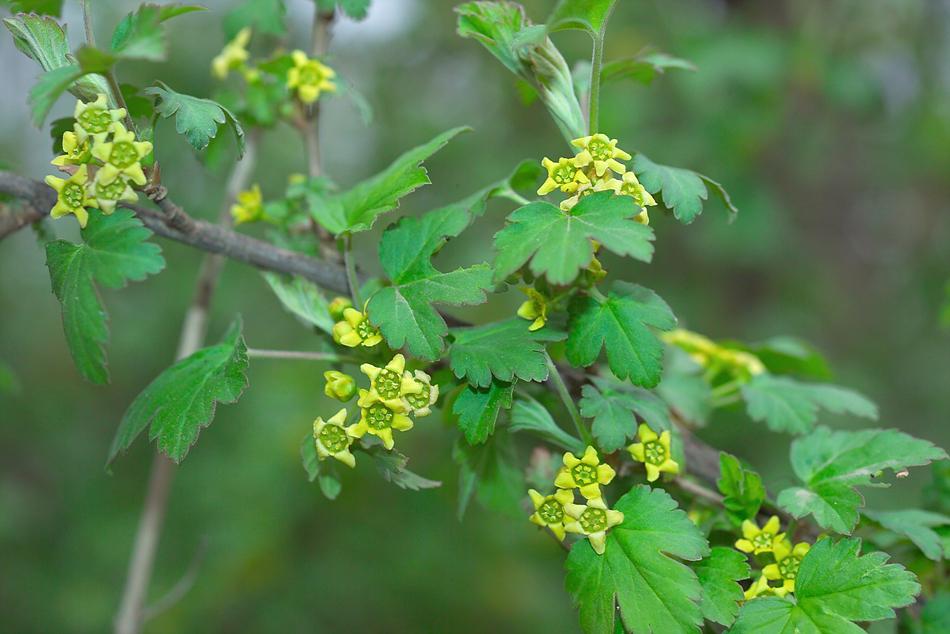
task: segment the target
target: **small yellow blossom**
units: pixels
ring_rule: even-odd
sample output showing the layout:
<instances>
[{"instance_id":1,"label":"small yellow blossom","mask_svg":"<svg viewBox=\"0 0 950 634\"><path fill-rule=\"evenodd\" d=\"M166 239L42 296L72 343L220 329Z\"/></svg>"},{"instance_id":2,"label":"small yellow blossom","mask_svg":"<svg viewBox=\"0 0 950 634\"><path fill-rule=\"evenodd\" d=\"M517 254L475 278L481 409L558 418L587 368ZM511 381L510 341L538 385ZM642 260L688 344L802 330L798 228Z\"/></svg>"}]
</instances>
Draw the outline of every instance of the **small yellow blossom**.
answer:
<instances>
[{"instance_id":1,"label":"small yellow blossom","mask_svg":"<svg viewBox=\"0 0 950 634\"><path fill-rule=\"evenodd\" d=\"M674 474L679 472L679 466L677 462L671 459L671 451L670 447L671 435L669 430L664 431L658 436L648 425L643 422L638 429L639 443L632 444L627 449L635 461L643 462L647 472L647 478L649 482L656 481L659 477L660 471Z\"/></svg>"},{"instance_id":2,"label":"small yellow blossom","mask_svg":"<svg viewBox=\"0 0 950 634\"><path fill-rule=\"evenodd\" d=\"M343 297L335 297L330 303L328 308L332 319L336 321L342 320L345 309L353 307L353 303L349 298Z\"/></svg>"},{"instance_id":3,"label":"small yellow blossom","mask_svg":"<svg viewBox=\"0 0 950 634\"><path fill-rule=\"evenodd\" d=\"M255 222L263 218L264 214L262 193L258 184L255 182L250 190L241 191L237 196L237 202L231 206L230 211L232 217L237 225L250 222Z\"/></svg>"},{"instance_id":4,"label":"small yellow blossom","mask_svg":"<svg viewBox=\"0 0 950 634\"><path fill-rule=\"evenodd\" d=\"M234 39L227 43L221 53L212 60L211 68L214 76L221 80L226 79L229 71L233 69L241 69L248 58L249 54L246 47L250 40L252 32L250 27L246 27L237 33Z\"/></svg>"},{"instance_id":5,"label":"small yellow blossom","mask_svg":"<svg viewBox=\"0 0 950 634\"><path fill-rule=\"evenodd\" d=\"M326 380L325 393L326 395L342 402L346 402L353 398L357 393L357 389L355 379L351 376L338 371L328 371L323 374Z\"/></svg>"},{"instance_id":6,"label":"small yellow blossom","mask_svg":"<svg viewBox=\"0 0 950 634\"><path fill-rule=\"evenodd\" d=\"M306 104L311 104L318 100L321 91L336 92L336 85L331 79L336 76L335 71L314 59L310 59L302 50L294 50L291 55L295 65L288 70L286 84L289 89L295 89L301 101Z\"/></svg>"},{"instance_id":7,"label":"small yellow blossom","mask_svg":"<svg viewBox=\"0 0 950 634\"><path fill-rule=\"evenodd\" d=\"M343 313L344 319L337 323L332 330L334 338L338 343L348 347L356 347L360 345L371 347L381 342L382 338L378 329L373 327L369 322L367 314L352 308L346 308Z\"/></svg>"},{"instance_id":8,"label":"small yellow blossom","mask_svg":"<svg viewBox=\"0 0 950 634\"><path fill-rule=\"evenodd\" d=\"M605 551L606 533L610 528L624 522L624 513L607 508L601 497L588 500L586 505L580 505L569 503L564 505L564 512L575 521L566 523L564 527L564 531L586 535L596 553L601 556Z\"/></svg>"},{"instance_id":9,"label":"small yellow blossom","mask_svg":"<svg viewBox=\"0 0 950 634\"><path fill-rule=\"evenodd\" d=\"M761 530L752 520L745 520L742 525L743 539L738 540L734 545L738 550L748 553L753 553L757 555L764 552L773 552L777 546L781 545L785 539L785 533L778 533L780 525L778 516L772 516Z\"/></svg>"},{"instance_id":10,"label":"small yellow blossom","mask_svg":"<svg viewBox=\"0 0 950 634\"><path fill-rule=\"evenodd\" d=\"M528 493L534 505L535 513L529 517L529 521L543 527L547 525L559 540L563 541L565 534L564 522L565 518L564 506L573 502L574 498L573 492L569 489L560 489L554 495L543 496L534 489L530 489Z\"/></svg>"},{"instance_id":11,"label":"small yellow blossom","mask_svg":"<svg viewBox=\"0 0 950 634\"><path fill-rule=\"evenodd\" d=\"M564 466L558 473L555 480L555 486L564 489L578 488L583 497L589 500L601 497L600 485L610 484L615 475L615 470L608 465L601 464L594 447L588 446L583 457L579 459L569 452L565 453L563 459Z\"/></svg>"},{"instance_id":12,"label":"small yellow blossom","mask_svg":"<svg viewBox=\"0 0 950 634\"><path fill-rule=\"evenodd\" d=\"M135 133L127 131L122 123L116 122L112 124L113 142L95 142L91 151L93 156L104 163L103 167L96 173L96 181L103 184L109 184L121 175L127 176L132 183L141 186L145 185L147 181L140 162L152 149L152 143L135 141Z\"/></svg>"},{"instance_id":13,"label":"small yellow blossom","mask_svg":"<svg viewBox=\"0 0 950 634\"><path fill-rule=\"evenodd\" d=\"M527 295L528 301L524 302L518 309L517 314L520 317L527 320L533 320L533 322L529 327L529 331L534 331L538 330L544 326L547 320L548 306L548 299L543 295L534 289L529 287L521 287L520 290Z\"/></svg>"},{"instance_id":14,"label":"small yellow blossom","mask_svg":"<svg viewBox=\"0 0 950 634\"><path fill-rule=\"evenodd\" d=\"M87 182L87 165L83 163L69 179L62 179L52 176L47 176L45 180L47 184L54 188L58 194L57 201L50 213L51 218L56 219L71 213L75 214L81 227L85 228L88 221L88 214L86 207L98 207L98 203L95 198L89 197L86 186Z\"/></svg>"},{"instance_id":15,"label":"small yellow blossom","mask_svg":"<svg viewBox=\"0 0 950 634\"><path fill-rule=\"evenodd\" d=\"M355 438L343 427L347 414L346 409L342 409L327 422L318 417L314 422L314 436L319 461L331 456L351 467L355 467L355 458L348 448Z\"/></svg>"},{"instance_id":16,"label":"small yellow blossom","mask_svg":"<svg viewBox=\"0 0 950 634\"><path fill-rule=\"evenodd\" d=\"M407 394L420 394L425 387L405 371L405 357L401 354L396 354L393 358L383 369L367 363L361 366L361 370L371 380L371 390L360 390L359 406L365 408L376 402L380 402L394 411L401 412L411 409L405 398Z\"/></svg>"},{"instance_id":17,"label":"small yellow blossom","mask_svg":"<svg viewBox=\"0 0 950 634\"><path fill-rule=\"evenodd\" d=\"M590 136L579 138L572 141L572 145L583 149L575 158L575 164L581 168L593 164L597 177L603 176L607 169L622 175L626 171L626 167L615 159L629 160L631 155L615 147L618 141L610 139L605 134L595 134Z\"/></svg>"},{"instance_id":18,"label":"small yellow blossom","mask_svg":"<svg viewBox=\"0 0 950 634\"><path fill-rule=\"evenodd\" d=\"M566 193L574 193L582 183L588 183L589 179L575 163L574 158L562 158L556 163L546 157L542 160L542 164L548 171L548 177L537 191L538 195L545 195L557 188Z\"/></svg>"},{"instance_id":19,"label":"small yellow blossom","mask_svg":"<svg viewBox=\"0 0 950 634\"><path fill-rule=\"evenodd\" d=\"M649 226L649 215L646 207L653 206L657 204L654 198L639 182L635 174L631 171L623 174L619 194L633 197L637 205L644 209L633 220Z\"/></svg>"},{"instance_id":20,"label":"small yellow blossom","mask_svg":"<svg viewBox=\"0 0 950 634\"><path fill-rule=\"evenodd\" d=\"M782 581L782 587L774 588L775 595L784 596L788 593L795 593L795 582L802 559L810 550L810 543L800 543L791 548L788 542L784 540L775 544L773 551L777 563L765 566L762 571L764 577L770 580Z\"/></svg>"},{"instance_id":21,"label":"small yellow blossom","mask_svg":"<svg viewBox=\"0 0 950 634\"><path fill-rule=\"evenodd\" d=\"M418 393L406 393L405 398L413 415L417 417L424 417L430 415L431 411L430 407L437 401L439 394L439 388L438 384L431 384L431 376L420 370L416 370L413 377L417 384L421 386L422 390ZM407 370L404 376L410 376Z\"/></svg>"},{"instance_id":22,"label":"small yellow blossom","mask_svg":"<svg viewBox=\"0 0 950 634\"><path fill-rule=\"evenodd\" d=\"M62 146L65 154L58 156L50 162L55 166L76 165L86 163L90 160L91 156L90 150L92 146L88 138L83 143L79 143L74 132L67 131L63 133L62 142Z\"/></svg>"},{"instance_id":23,"label":"small yellow blossom","mask_svg":"<svg viewBox=\"0 0 950 634\"><path fill-rule=\"evenodd\" d=\"M112 130L112 124L118 122L126 116L126 109L108 109L106 94L99 93L95 102L87 103L78 100L74 112L74 117L77 121L74 125L74 132L77 144L82 145L91 137L94 145L103 142Z\"/></svg>"},{"instance_id":24,"label":"small yellow blossom","mask_svg":"<svg viewBox=\"0 0 950 634\"><path fill-rule=\"evenodd\" d=\"M725 371L734 376L748 378L767 371L765 366L757 356L751 353L722 346L699 334L683 329L678 329L660 334L662 341L676 345L684 350L697 363L704 368L711 369L713 374Z\"/></svg>"},{"instance_id":25,"label":"small yellow blossom","mask_svg":"<svg viewBox=\"0 0 950 634\"><path fill-rule=\"evenodd\" d=\"M346 429L348 434L356 438L361 438L367 433L379 437L383 442L386 449L392 449L394 445L392 430L407 431L413 427L413 423L405 414L393 410L381 402L375 402L362 409L360 421Z\"/></svg>"},{"instance_id":26,"label":"small yellow blossom","mask_svg":"<svg viewBox=\"0 0 950 634\"><path fill-rule=\"evenodd\" d=\"M763 575L758 578L744 593L745 600L747 601L757 597L777 594L776 589L768 585L768 579Z\"/></svg>"},{"instance_id":27,"label":"small yellow blossom","mask_svg":"<svg viewBox=\"0 0 950 634\"><path fill-rule=\"evenodd\" d=\"M621 182L614 178L605 179L595 177L590 182L580 185L574 195L567 199L561 202L559 206L562 211L568 212L582 199L591 194L604 191L610 191L616 194L620 191Z\"/></svg>"},{"instance_id":28,"label":"small yellow blossom","mask_svg":"<svg viewBox=\"0 0 950 634\"><path fill-rule=\"evenodd\" d=\"M99 207L105 215L110 215L114 212L118 202L126 202L130 203L138 201L138 196L131 187L126 177L119 177L110 183L104 184L95 179L87 186L89 195L95 198Z\"/></svg>"}]
</instances>

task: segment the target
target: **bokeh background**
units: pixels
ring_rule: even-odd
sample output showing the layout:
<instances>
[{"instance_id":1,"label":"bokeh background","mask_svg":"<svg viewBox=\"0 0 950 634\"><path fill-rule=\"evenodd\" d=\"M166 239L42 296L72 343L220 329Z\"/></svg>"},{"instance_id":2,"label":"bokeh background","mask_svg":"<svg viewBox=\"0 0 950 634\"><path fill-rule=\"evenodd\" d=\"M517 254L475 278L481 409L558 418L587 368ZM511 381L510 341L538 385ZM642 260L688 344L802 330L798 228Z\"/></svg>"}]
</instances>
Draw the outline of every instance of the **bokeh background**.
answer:
<instances>
[{"instance_id":1,"label":"bokeh background","mask_svg":"<svg viewBox=\"0 0 950 634\"><path fill-rule=\"evenodd\" d=\"M809 340L825 352L838 382L868 394L881 405L881 423L950 447L950 333L938 323L950 274L950 1L937 0L620 0L608 32L605 60L632 55L649 45L696 63L699 73L673 71L646 85L613 83L604 91L601 130L662 163L693 168L723 183L741 212L732 225L716 199L690 227L653 212L658 252L651 266L604 261L613 275L645 284L665 298L684 324L709 336L754 341L784 333ZM315 417L337 411L322 394L324 366L308 362L257 359L249 369L250 387L237 405L222 406L176 475L152 590L153 601L175 585L204 543L205 553L195 585L178 604L149 623L146 632L580 632L563 585L563 552L523 518L471 508L461 524L456 518L457 472L449 456L455 433L432 418L398 440L416 473L445 482L440 489L418 493L396 489L364 464L345 474L343 493L336 502L326 501L300 468L299 442ZM71 363L41 244L51 235L77 240L74 220L46 224L46 238L26 229L0 243L0 357L18 377L19 392L0 392L0 632L107 632L118 604L154 449L141 437L108 475L102 468L117 423L134 396L171 362L201 254L163 240L168 270L120 292L102 293L110 317L112 386L83 383ZM513 77L476 43L456 36L452 0L375 0L365 22L341 21L334 30L332 66L376 107L376 121L367 128L347 100L330 100L323 111L323 144L327 172L344 187L376 171L403 151L457 124L474 127L427 162L433 184L405 199L401 212L414 215L459 198L508 172L520 159L561 156L566 147L542 107L520 102ZM169 23L170 58L163 64L126 63L119 80L147 86L157 77L181 92L208 97L218 88L208 64L224 43L220 20L237 2L209 1L210 13L186 15ZM245 319L247 343L254 348L316 349L316 339L281 308L254 269L229 262L213 307L211 339L218 337L237 312ZM0 34L0 164L39 179L52 173L49 134L29 126L25 100L38 68L14 48L6 31ZM227 171L208 172L166 120L157 133L158 158L176 199L197 217L215 218ZM773 493L790 483L788 441L746 421L740 412L720 412L701 436L756 463ZM269 131L254 179L270 198L280 195L289 173L304 171L302 147L291 128ZM444 268L491 260L490 243L511 206L498 201L468 235L444 248L437 265ZM919 468L897 486L868 498L881 509L914 506L930 475ZM290 0L289 46L307 47L313 2ZM135 1L95 1L95 28L102 41ZM554 35L569 61L589 58L589 37L578 32ZM379 271L374 242L386 220L358 239L359 263L366 271ZM516 291L463 315L474 320L517 308ZM78 3L68 1L64 15L76 48L82 31ZM528 15L541 23L554 3L550 0L527 0ZM73 100L64 96L50 119L70 114ZM851 419L824 419L842 429L860 424Z\"/></svg>"}]
</instances>

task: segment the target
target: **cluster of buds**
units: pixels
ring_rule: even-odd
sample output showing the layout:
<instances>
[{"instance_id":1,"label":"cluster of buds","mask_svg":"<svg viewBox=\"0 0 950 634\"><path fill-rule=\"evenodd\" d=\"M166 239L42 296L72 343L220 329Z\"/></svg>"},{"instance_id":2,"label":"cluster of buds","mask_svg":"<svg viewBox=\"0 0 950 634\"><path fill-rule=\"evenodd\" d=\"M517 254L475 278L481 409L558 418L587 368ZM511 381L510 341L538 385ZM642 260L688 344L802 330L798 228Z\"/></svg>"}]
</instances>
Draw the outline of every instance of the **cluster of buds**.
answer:
<instances>
[{"instance_id":1,"label":"cluster of buds","mask_svg":"<svg viewBox=\"0 0 950 634\"><path fill-rule=\"evenodd\" d=\"M528 490L536 512L529 518L531 522L541 526L547 526L559 540L563 540L567 531L586 536L597 554L604 554L607 531L624 520L623 513L608 508L603 499L600 486L610 484L616 473L609 465L601 463L594 447L588 446L583 457L578 458L569 452L563 456L563 466L557 473L554 484L557 489L556 493L546 496L533 489ZM583 498L584 504L575 504L575 491Z\"/></svg>"},{"instance_id":2,"label":"cluster of buds","mask_svg":"<svg viewBox=\"0 0 950 634\"><path fill-rule=\"evenodd\" d=\"M85 228L88 221L88 208L97 208L107 215L112 214L118 202L135 202L139 198L132 187L145 185L147 181L140 161L152 151L152 143L136 141L135 133L127 130L121 121L126 115L125 109L108 109L106 95L100 93L94 102L86 103L78 100L74 112L75 123L72 131L64 132L62 139L63 154L51 162L70 176L69 180L48 176L45 181L58 192L57 202L49 214L55 219L71 213L76 216L81 227Z\"/></svg>"},{"instance_id":3,"label":"cluster of buds","mask_svg":"<svg viewBox=\"0 0 950 634\"><path fill-rule=\"evenodd\" d=\"M601 133L572 140L572 144L581 150L572 158L561 158L556 162L543 158L542 165L548 170L548 177L538 191L538 195L545 195L556 189L571 195L559 205L565 213L575 206L581 198L595 192L610 191L617 195L631 196L643 210L635 219L644 224L650 224L646 207L656 205L655 201L640 183L633 172L628 172L626 166L617 159L630 160L632 155L616 147L617 141Z\"/></svg>"},{"instance_id":4,"label":"cluster of buds","mask_svg":"<svg viewBox=\"0 0 950 634\"><path fill-rule=\"evenodd\" d=\"M648 482L653 482L657 480L661 472L675 474L679 472L679 464L671 458L671 432L667 430L658 435L644 422L638 429L639 443L631 444L627 449L635 461L643 463L647 473Z\"/></svg>"},{"instance_id":5,"label":"cluster of buds","mask_svg":"<svg viewBox=\"0 0 950 634\"><path fill-rule=\"evenodd\" d=\"M768 554L774 560L762 568L762 574L745 592L745 599L772 595L782 597L795 591L795 582L802 559L810 549L810 544L802 542L793 546L784 533L779 533L780 525L778 516L772 516L762 529L750 520L745 520L742 525L743 538L734 543L737 549L747 554L758 555ZM770 585L769 581L778 581L782 585L774 586Z\"/></svg>"},{"instance_id":6,"label":"cluster of buds","mask_svg":"<svg viewBox=\"0 0 950 634\"><path fill-rule=\"evenodd\" d=\"M705 369L707 378L711 380L720 374L725 372L731 379L749 380L751 377L765 372L766 368L758 357L751 353L722 346L716 343L702 335L683 329L672 330L659 335L663 341L677 346L684 350L695 362Z\"/></svg>"}]
</instances>

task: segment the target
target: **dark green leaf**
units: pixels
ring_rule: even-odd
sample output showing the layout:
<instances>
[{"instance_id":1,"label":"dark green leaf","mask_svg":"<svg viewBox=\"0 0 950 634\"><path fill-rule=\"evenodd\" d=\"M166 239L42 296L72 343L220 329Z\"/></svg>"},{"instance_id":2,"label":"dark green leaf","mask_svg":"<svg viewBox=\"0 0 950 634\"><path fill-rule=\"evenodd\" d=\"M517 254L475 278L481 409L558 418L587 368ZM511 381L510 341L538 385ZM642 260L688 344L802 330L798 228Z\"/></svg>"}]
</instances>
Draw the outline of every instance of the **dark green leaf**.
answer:
<instances>
[{"instance_id":1,"label":"dark green leaf","mask_svg":"<svg viewBox=\"0 0 950 634\"><path fill-rule=\"evenodd\" d=\"M700 605L704 618L728 627L734 620L739 611L739 605L744 599L743 589L737 582L750 577L750 568L745 555L731 548L717 547L711 549L711 555L692 565L703 591L703 598Z\"/></svg>"},{"instance_id":2,"label":"dark green leaf","mask_svg":"<svg viewBox=\"0 0 950 634\"><path fill-rule=\"evenodd\" d=\"M179 134L184 134L194 148L200 150L206 148L217 133L219 125L227 123L234 133L238 148L238 158L242 158L245 150L244 132L239 123L231 112L216 102L175 92L161 82L156 82L162 87L149 87L144 90L145 94L155 97L155 111L165 118L176 115L176 129Z\"/></svg>"},{"instance_id":3,"label":"dark green leaf","mask_svg":"<svg viewBox=\"0 0 950 634\"><path fill-rule=\"evenodd\" d=\"M285 18L287 12L284 0L248 0L226 16L223 23L223 27L227 40L232 40L240 30L246 27L253 27L257 32L270 34L279 38L284 36L286 32Z\"/></svg>"},{"instance_id":4,"label":"dark green leaf","mask_svg":"<svg viewBox=\"0 0 950 634\"><path fill-rule=\"evenodd\" d=\"M458 419L458 424L466 439L471 445L483 443L494 433L496 420L501 408L507 409L512 407L513 383L506 383L494 379L489 386L484 388L476 388L469 385L459 394L453 406L453 413Z\"/></svg>"},{"instance_id":5,"label":"dark green leaf","mask_svg":"<svg viewBox=\"0 0 950 634\"><path fill-rule=\"evenodd\" d=\"M703 619L699 604L703 594L696 574L687 566L673 559L699 560L710 553L708 544L700 531L665 491L641 485L635 487L618 501L614 508L624 514L624 521L608 533L605 554L597 555L587 541L574 543L567 560L566 587L580 613L581 626L587 634L613 634L618 606L626 631L632 634L695 634Z\"/></svg>"},{"instance_id":6,"label":"dark green leaf","mask_svg":"<svg viewBox=\"0 0 950 634\"><path fill-rule=\"evenodd\" d=\"M602 39L611 12L617 0L560 0L547 20L547 24L550 30L573 29L586 30L596 40Z\"/></svg>"},{"instance_id":7,"label":"dark green leaf","mask_svg":"<svg viewBox=\"0 0 950 634\"><path fill-rule=\"evenodd\" d=\"M579 455L583 454L586 448L584 443L559 427L552 418L550 412L540 403L533 399L526 399L519 397L511 408L508 430L512 433L523 431L531 433L560 447Z\"/></svg>"},{"instance_id":8,"label":"dark green leaf","mask_svg":"<svg viewBox=\"0 0 950 634\"><path fill-rule=\"evenodd\" d=\"M458 516L461 521L471 500L476 497L481 504L491 510L515 517L524 517L521 502L525 495L524 474L518 463L510 437L504 429L499 429L486 443L473 446L460 437L453 449L453 458L460 467Z\"/></svg>"},{"instance_id":9,"label":"dark green leaf","mask_svg":"<svg viewBox=\"0 0 950 634\"><path fill-rule=\"evenodd\" d=\"M664 348L648 326L669 330L675 323L675 318L666 303L652 291L640 286L617 280L612 285L608 298L577 295L569 305L568 337L566 350L569 361L576 366L587 367L596 361L602 347L606 348L609 365L615 376L621 380L629 378L632 383L644 387L653 387L659 382Z\"/></svg>"},{"instance_id":10,"label":"dark green leaf","mask_svg":"<svg viewBox=\"0 0 950 634\"><path fill-rule=\"evenodd\" d=\"M53 120L50 125L50 135L53 141L53 155L59 155L64 153L62 146L62 137L65 132L69 131L73 131L73 127L75 120L72 116Z\"/></svg>"},{"instance_id":11,"label":"dark green leaf","mask_svg":"<svg viewBox=\"0 0 950 634\"><path fill-rule=\"evenodd\" d=\"M886 529L906 537L918 547L925 556L932 560L937 561L945 556L943 541L940 535L931 528L950 525L950 517L940 514L917 509L887 512L865 510L861 513Z\"/></svg>"},{"instance_id":12,"label":"dark green leaf","mask_svg":"<svg viewBox=\"0 0 950 634\"><path fill-rule=\"evenodd\" d=\"M11 10L18 13L31 13L43 15L51 15L59 17L62 12L63 0L14 0L11 4Z\"/></svg>"},{"instance_id":13,"label":"dark green leaf","mask_svg":"<svg viewBox=\"0 0 950 634\"><path fill-rule=\"evenodd\" d=\"M691 62L656 51L651 51L632 58L621 59L603 65L601 75L602 82L624 78L630 78L649 85L658 74L664 74L667 69L680 69L694 72L698 70Z\"/></svg>"},{"instance_id":14,"label":"dark green leaf","mask_svg":"<svg viewBox=\"0 0 950 634\"><path fill-rule=\"evenodd\" d=\"M336 322L332 318L329 311L329 306L320 289L313 283L298 277L288 278L269 272L264 272L263 276L285 308L299 318L303 323L315 326L327 333L332 335L332 329Z\"/></svg>"},{"instance_id":15,"label":"dark green leaf","mask_svg":"<svg viewBox=\"0 0 950 634\"><path fill-rule=\"evenodd\" d=\"M720 462L721 478L717 480L718 489L725 497L723 504L728 518L731 524L739 528L746 519L754 521L766 496L766 492L762 484L760 476L753 471L744 469L736 458L722 451L720 455Z\"/></svg>"},{"instance_id":16,"label":"dark green leaf","mask_svg":"<svg viewBox=\"0 0 950 634\"><path fill-rule=\"evenodd\" d=\"M701 213L703 206L702 201L707 199L708 193L701 177L696 173L690 170L665 166L654 163L643 154L637 153L634 158L634 170L644 188L653 195L662 191L662 202L669 209L673 211L675 218L685 224L690 224Z\"/></svg>"},{"instance_id":17,"label":"dark green leaf","mask_svg":"<svg viewBox=\"0 0 950 634\"><path fill-rule=\"evenodd\" d=\"M105 355L102 345L108 341L107 315L98 298L95 282L112 289L124 288L128 280L141 281L149 274L156 274L164 268L165 262L158 245L145 242L152 234L130 210L118 209L110 216L105 216L96 210L91 210L88 225L82 232L84 244L78 245L62 240L51 242L46 245L47 261L54 293L61 303L65 336L76 365L83 377L94 383L104 384L109 382Z\"/></svg>"},{"instance_id":18,"label":"dark green leaf","mask_svg":"<svg viewBox=\"0 0 950 634\"><path fill-rule=\"evenodd\" d=\"M125 451L139 434L150 424L149 440L157 440L157 448L177 463L181 462L197 439L201 428L209 425L213 419L217 402L228 404L236 402L248 384L245 374L248 364L247 349L241 334L242 324L238 317L219 344L201 350L178 362L154 379L133 402L123 417L111 446L107 464L111 463L120 451Z\"/></svg>"},{"instance_id":19,"label":"dark green leaf","mask_svg":"<svg viewBox=\"0 0 950 634\"><path fill-rule=\"evenodd\" d=\"M613 383L592 376L593 385L585 385L582 389L582 397L579 403L581 415L587 418L593 418L591 432L598 441L599 448L605 453L612 453L625 446L637 433L638 423L635 414L640 415L653 431L659 433L670 428L669 411L663 402L650 392L641 388Z\"/></svg>"},{"instance_id":20,"label":"dark green leaf","mask_svg":"<svg viewBox=\"0 0 950 634\"><path fill-rule=\"evenodd\" d=\"M378 471L385 480L394 484L403 489L417 490L440 487L442 483L424 478L404 468L408 462L408 458L394 449L387 450L380 444L373 444L367 452L373 457Z\"/></svg>"},{"instance_id":21,"label":"dark green leaf","mask_svg":"<svg viewBox=\"0 0 950 634\"><path fill-rule=\"evenodd\" d=\"M563 340L567 335L546 327L533 332L529 331L530 322L522 319L514 318L507 320L474 327L452 329L450 333L454 340L450 353L450 363L456 377L465 379L474 387L486 387L492 382L492 376L503 381L511 382L515 377L527 381L543 381L548 378L547 357L544 342Z\"/></svg>"},{"instance_id":22,"label":"dark green leaf","mask_svg":"<svg viewBox=\"0 0 950 634\"><path fill-rule=\"evenodd\" d=\"M137 10L126 15L115 28L109 49L120 59L145 59L153 61L162 61L166 58L163 22L177 16L196 11L208 11L205 7L195 5L173 4L161 5L144 3Z\"/></svg>"}]
</instances>

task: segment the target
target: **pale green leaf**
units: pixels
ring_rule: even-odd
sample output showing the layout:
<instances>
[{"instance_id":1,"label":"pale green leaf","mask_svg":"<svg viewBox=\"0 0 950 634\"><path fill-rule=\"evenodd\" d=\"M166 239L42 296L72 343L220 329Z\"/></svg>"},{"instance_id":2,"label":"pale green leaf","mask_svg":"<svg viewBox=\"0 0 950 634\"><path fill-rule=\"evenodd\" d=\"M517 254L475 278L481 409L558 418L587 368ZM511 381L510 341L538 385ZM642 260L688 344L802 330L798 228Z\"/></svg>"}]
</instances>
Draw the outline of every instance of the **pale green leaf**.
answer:
<instances>
[{"instance_id":1,"label":"pale green leaf","mask_svg":"<svg viewBox=\"0 0 950 634\"><path fill-rule=\"evenodd\" d=\"M283 0L248 0L230 12L224 19L223 27L227 40L233 39L240 30L246 27L252 27L258 32L272 35L278 38L283 37L287 31L285 21L287 10Z\"/></svg>"},{"instance_id":2,"label":"pale green leaf","mask_svg":"<svg viewBox=\"0 0 950 634\"><path fill-rule=\"evenodd\" d=\"M582 386L582 397L579 403L581 415L587 418L594 418L590 431L598 441L599 448L605 453L612 453L627 445L627 441L635 436L638 428L637 415L654 431L658 433L670 429L669 411L664 403L649 391L636 387L613 383L596 377L591 377L593 384Z\"/></svg>"},{"instance_id":3,"label":"pale green leaf","mask_svg":"<svg viewBox=\"0 0 950 634\"><path fill-rule=\"evenodd\" d=\"M507 320L473 327L451 329L450 333L454 340L450 352L450 363L456 377L465 379L474 387L487 387L494 377L503 381L511 382L516 378L524 380L541 382L548 378L547 357L544 342L562 341L567 335L547 327L533 332L529 330L530 322L518 317Z\"/></svg>"},{"instance_id":4,"label":"pale green leaf","mask_svg":"<svg viewBox=\"0 0 950 634\"><path fill-rule=\"evenodd\" d=\"M23 13L15 16L4 18L3 23L11 31L16 48L38 63L44 71L49 71L75 64L70 58L70 50L65 31L53 17Z\"/></svg>"},{"instance_id":5,"label":"pale green leaf","mask_svg":"<svg viewBox=\"0 0 950 634\"><path fill-rule=\"evenodd\" d=\"M228 109L213 101L175 92L158 80L159 87L149 87L144 90L145 94L155 97L155 111L166 119L175 114L176 130L179 134L183 134L194 148L200 150L208 146L212 138L216 137L219 125L226 124L232 129L238 146L238 158L243 157L245 149L244 131L235 117Z\"/></svg>"},{"instance_id":6,"label":"pale green leaf","mask_svg":"<svg viewBox=\"0 0 950 634\"><path fill-rule=\"evenodd\" d=\"M925 556L932 560L937 561L945 556L942 537L932 527L950 525L950 517L940 514L918 509L887 512L863 510L861 514L880 524L883 528L906 537L918 547Z\"/></svg>"},{"instance_id":7,"label":"pale green leaf","mask_svg":"<svg viewBox=\"0 0 950 634\"><path fill-rule=\"evenodd\" d=\"M109 50L117 57L124 59L144 59L154 61L163 61L166 56L163 22L176 16L195 11L208 11L203 7L195 5L172 4L162 5L143 3L138 9L126 15L119 23L114 31Z\"/></svg>"},{"instance_id":8,"label":"pale green leaf","mask_svg":"<svg viewBox=\"0 0 950 634\"><path fill-rule=\"evenodd\" d=\"M501 409L511 408L514 384L493 380L490 385L484 388L476 388L468 384L458 396L453 405L453 413L458 419L458 425L470 445L484 443L494 433L496 420Z\"/></svg>"},{"instance_id":9,"label":"pale green leaf","mask_svg":"<svg viewBox=\"0 0 950 634\"><path fill-rule=\"evenodd\" d=\"M750 567L746 560L746 555L732 548L713 547L709 556L692 565L703 591L703 597L700 605L704 618L728 627L734 620L739 611L739 605L744 599L744 592L738 581L748 579L750 575Z\"/></svg>"},{"instance_id":10,"label":"pale green leaf","mask_svg":"<svg viewBox=\"0 0 950 634\"><path fill-rule=\"evenodd\" d=\"M303 323L315 326L328 334L332 334L332 329L336 322L332 318L329 311L329 306L320 289L313 283L299 277L287 278L271 272L264 272L263 276L285 308L299 318Z\"/></svg>"},{"instance_id":11,"label":"pale green leaf","mask_svg":"<svg viewBox=\"0 0 950 634\"><path fill-rule=\"evenodd\" d=\"M38 78L37 83L29 90L29 103L32 104L31 115L36 126L41 127L57 99L75 83L81 77L86 73L77 65L66 66L42 73Z\"/></svg>"},{"instance_id":12,"label":"pale green leaf","mask_svg":"<svg viewBox=\"0 0 950 634\"><path fill-rule=\"evenodd\" d=\"M565 431L556 424L548 410L540 403L533 399L519 397L515 400L510 413L509 432L514 433L521 431L531 433L568 451L580 455L585 451L586 447L583 442Z\"/></svg>"}]
</instances>

